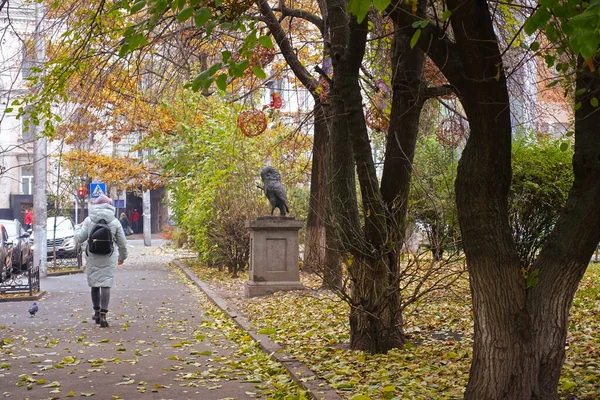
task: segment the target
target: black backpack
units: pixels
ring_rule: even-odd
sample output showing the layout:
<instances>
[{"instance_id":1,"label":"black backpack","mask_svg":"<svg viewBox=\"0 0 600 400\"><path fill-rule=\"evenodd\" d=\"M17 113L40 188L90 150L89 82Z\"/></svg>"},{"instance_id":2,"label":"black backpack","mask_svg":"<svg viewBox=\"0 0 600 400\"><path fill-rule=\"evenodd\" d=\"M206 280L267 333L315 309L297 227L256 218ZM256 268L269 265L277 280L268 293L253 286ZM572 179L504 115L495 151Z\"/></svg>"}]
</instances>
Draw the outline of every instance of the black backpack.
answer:
<instances>
[{"instance_id":1,"label":"black backpack","mask_svg":"<svg viewBox=\"0 0 600 400\"><path fill-rule=\"evenodd\" d=\"M109 226L104 219L101 219L92 229L88 237L88 243L86 251L93 254L108 255L112 255L113 251L114 251L113 236Z\"/></svg>"}]
</instances>

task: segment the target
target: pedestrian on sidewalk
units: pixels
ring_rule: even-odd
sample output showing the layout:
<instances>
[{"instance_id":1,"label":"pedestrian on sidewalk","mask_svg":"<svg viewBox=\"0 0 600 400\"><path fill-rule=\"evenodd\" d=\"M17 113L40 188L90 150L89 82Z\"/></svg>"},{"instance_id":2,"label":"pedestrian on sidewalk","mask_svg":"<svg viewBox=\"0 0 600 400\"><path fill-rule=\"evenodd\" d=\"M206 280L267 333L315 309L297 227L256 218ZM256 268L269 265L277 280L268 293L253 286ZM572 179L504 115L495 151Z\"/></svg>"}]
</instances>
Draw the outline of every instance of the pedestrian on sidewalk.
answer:
<instances>
[{"instance_id":1,"label":"pedestrian on sidewalk","mask_svg":"<svg viewBox=\"0 0 600 400\"><path fill-rule=\"evenodd\" d=\"M135 233L139 233L139 223L140 215L137 209L134 208L132 212L131 213L130 219L132 226L133 232Z\"/></svg>"},{"instance_id":2,"label":"pedestrian on sidewalk","mask_svg":"<svg viewBox=\"0 0 600 400\"><path fill-rule=\"evenodd\" d=\"M126 238L122 227L115 215L115 208L111 199L104 195L100 195L90 207L89 215L75 234L75 240L80 243L85 242L88 238L94 227L103 219L108 226L113 238L118 248L118 252L114 251L110 254L99 254L91 253L86 251L86 271L88 284L91 288L91 296L94 313L93 320L102 327L109 327L106 317L110 298L110 288L113 287L117 263L120 266L127 257Z\"/></svg>"},{"instance_id":3,"label":"pedestrian on sidewalk","mask_svg":"<svg viewBox=\"0 0 600 400\"><path fill-rule=\"evenodd\" d=\"M33 218L33 214L31 210L32 209L27 209L25 213L24 220L25 230L28 231L32 228Z\"/></svg>"},{"instance_id":4,"label":"pedestrian on sidewalk","mask_svg":"<svg viewBox=\"0 0 600 400\"><path fill-rule=\"evenodd\" d=\"M131 229L129 220L124 212L123 211L120 215L119 221L122 227L125 234L125 236L129 235L133 233L132 229Z\"/></svg>"}]
</instances>

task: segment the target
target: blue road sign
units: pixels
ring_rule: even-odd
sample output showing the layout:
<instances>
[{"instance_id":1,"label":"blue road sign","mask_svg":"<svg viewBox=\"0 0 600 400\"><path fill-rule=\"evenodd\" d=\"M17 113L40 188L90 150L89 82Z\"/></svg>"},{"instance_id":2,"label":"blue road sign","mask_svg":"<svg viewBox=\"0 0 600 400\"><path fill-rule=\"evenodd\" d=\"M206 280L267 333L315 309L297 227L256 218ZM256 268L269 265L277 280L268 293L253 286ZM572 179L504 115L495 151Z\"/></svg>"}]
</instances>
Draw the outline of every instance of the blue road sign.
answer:
<instances>
[{"instance_id":1,"label":"blue road sign","mask_svg":"<svg viewBox=\"0 0 600 400\"><path fill-rule=\"evenodd\" d=\"M106 184L102 182L94 182L90 184L90 197L93 198L97 198L101 195L106 195Z\"/></svg>"},{"instance_id":2,"label":"blue road sign","mask_svg":"<svg viewBox=\"0 0 600 400\"><path fill-rule=\"evenodd\" d=\"M125 207L125 200L123 199L116 199L118 200L113 200L113 201L115 208L124 209Z\"/></svg>"}]
</instances>

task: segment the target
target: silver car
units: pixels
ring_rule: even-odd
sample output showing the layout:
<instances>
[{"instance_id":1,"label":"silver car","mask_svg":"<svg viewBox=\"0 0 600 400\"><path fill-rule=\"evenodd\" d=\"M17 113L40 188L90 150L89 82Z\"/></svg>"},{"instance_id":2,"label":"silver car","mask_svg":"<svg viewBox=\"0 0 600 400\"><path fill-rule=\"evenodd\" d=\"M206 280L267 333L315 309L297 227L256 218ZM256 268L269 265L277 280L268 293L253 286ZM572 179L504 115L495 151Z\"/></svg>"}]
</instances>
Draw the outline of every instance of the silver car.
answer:
<instances>
[{"instance_id":1,"label":"silver car","mask_svg":"<svg viewBox=\"0 0 600 400\"><path fill-rule=\"evenodd\" d=\"M5 225L0 224L0 282L2 282L8 278L11 274L12 270L12 255L13 253L12 242L9 241L8 234L4 226Z\"/></svg>"},{"instance_id":2,"label":"silver car","mask_svg":"<svg viewBox=\"0 0 600 400\"><path fill-rule=\"evenodd\" d=\"M4 225L8 234L10 243L12 241L13 252L12 263L12 267L15 272L26 270L33 256L33 254L29 240L30 234L26 232L20 222L16 220L0 220L0 224Z\"/></svg>"},{"instance_id":3,"label":"silver car","mask_svg":"<svg viewBox=\"0 0 600 400\"><path fill-rule=\"evenodd\" d=\"M70 218L59 216L57 217L51 217L47 219L46 233L47 245L47 256L50 260L56 253L56 258L78 258L81 253L81 245L74 240L74 236L75 232L73 224ZM34 235L32 234L29 239L32 245L34 242Z\"/></svg>"},{"instance_id":4,"label":"silver car","mask_svg":"<svg viewBox=\"0 0 600 400\"><path fill-rule=\"evenodd\" d=\"M77 258L81 250L81 246L74 239L75 230L72 221L68 218L58 216L60 217L50 217L47 221L47 253L49 258L53 258L56 250L56 258Z\"/></svg>"}]
</instances>

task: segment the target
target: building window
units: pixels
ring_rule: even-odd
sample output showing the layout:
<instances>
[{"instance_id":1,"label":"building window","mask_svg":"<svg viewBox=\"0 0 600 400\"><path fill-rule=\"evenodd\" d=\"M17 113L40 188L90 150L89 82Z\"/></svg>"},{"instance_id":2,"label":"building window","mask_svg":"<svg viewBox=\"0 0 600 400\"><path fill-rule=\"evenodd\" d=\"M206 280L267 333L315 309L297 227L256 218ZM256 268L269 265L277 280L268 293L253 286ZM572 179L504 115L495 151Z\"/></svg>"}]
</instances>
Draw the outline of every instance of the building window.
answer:
<instances>
[{"instance_id":1,"label":"building window","mask_svg":"<svg viewBox=\"0 0 600 400\"><path fill-rule=\"evenodd\" d=\"M277 80L268 81L267 86L270 90L270 94L275 93L282 95L283 89L283 80L281 79L275 79Z\"/></svg>"},{"instance_id":2,"label":"building window","mask_svg":"<svg viewBox=\"0 0 600 400\"><path fill-rule=\"evenodd\" d=\"M33 40L26 40L23 42L22 53L22 57L21 74L23 79L27 79L31 74L32 67L35 65L35 48Z\"/></svg>"},{"instance_id":3,"label":"building window","mask_svg":"<svg viewBox=\"0 0 600 400\"><path fill-rule=\"evenodd\" d=\"M22 194L27 195L32 195L33 193L33 171L32 167L21 167L21 190Z\"/></svg>"}]
</instances>

